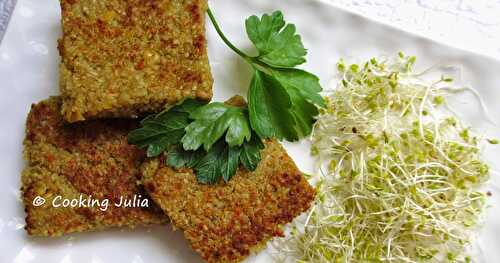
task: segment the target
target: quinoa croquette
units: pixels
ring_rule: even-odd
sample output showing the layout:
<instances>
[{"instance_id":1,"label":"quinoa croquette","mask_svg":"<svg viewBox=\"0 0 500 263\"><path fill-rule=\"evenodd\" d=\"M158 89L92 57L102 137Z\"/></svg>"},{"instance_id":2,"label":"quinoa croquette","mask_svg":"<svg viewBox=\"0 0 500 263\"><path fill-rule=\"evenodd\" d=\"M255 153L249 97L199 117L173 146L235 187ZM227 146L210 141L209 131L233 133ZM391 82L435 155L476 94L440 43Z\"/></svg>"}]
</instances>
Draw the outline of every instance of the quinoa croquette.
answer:
<instances>
[{"instance_id":1,"label":"quinoa croquette","mask_svg":"<svg viewBox=\"0 0 500 263\"><path fill-rule=\"evenodd\" d=\"M122 0L61 0L63 34L59 42L59 52L61 56L60 73L60 87L63 100L62 111L66 121L71 122L104 117L134 117L139 114L160 111L167 105L171 105L188 97L208 101L212 96L212 78L208 60L205 33L205 12L207 8L207 0L186 0L182 1L162 0L151 1L133 0L126 1Z\"/></svg>"},{"instance_id":2,"label":"quinoa croquette","mask_svg":"<svg viewBox=\"0 0 500 263\"><path fill-rule=\"evenodd\" d=\"M267 141L265 149L261 152L262 160L254 172L249 172L242 168L238 169L237 174L227 183L221 182L215 185L209 185L199 184L191 169L182 169L176 170L165 166L165 160L158 158L147 161L143 166L143 182L146 190L154 201L162 208L169 217L174 227L181 229L193 248L208 262L238 262L244 259L252 252L256 252L265 247L265 243L274 236L283 236L283 226L310 207L315 195L315 191L300 172L293 161L279 143L272 141Z\"/></svg>"},{"instance_id":3,"label":"quinoa croquette","mask_svg":"<svg viewBox=\"0 0 500 263\"><path fill-rule=\"evenodd\" d=\"M136 121L118 119L89 121L85 123L65 124L60 113L60 97L51 97L49 99L33 105L27 119L26 137L24 141L24 154L28 164L22 175L22 197L25 205L26 217L26 229L28 234L36 236L58 236L68 233L102 229L112 227L158 224L166 221L164 214L148 197L138 183L140 175L140 165L145 157L143 151L127 143L127 133L137 125ZM92 198L98 200L108 199L110 203L107 211L96 205L92 207L53 207L52 203L55 198L78 199L81 194L83 198ZM131 199L135 196L148 201L148 207L114 207L121 197ZM32 204L37 196L44 198L45 204L38 207Z\"/></svg>"}]
</instances>

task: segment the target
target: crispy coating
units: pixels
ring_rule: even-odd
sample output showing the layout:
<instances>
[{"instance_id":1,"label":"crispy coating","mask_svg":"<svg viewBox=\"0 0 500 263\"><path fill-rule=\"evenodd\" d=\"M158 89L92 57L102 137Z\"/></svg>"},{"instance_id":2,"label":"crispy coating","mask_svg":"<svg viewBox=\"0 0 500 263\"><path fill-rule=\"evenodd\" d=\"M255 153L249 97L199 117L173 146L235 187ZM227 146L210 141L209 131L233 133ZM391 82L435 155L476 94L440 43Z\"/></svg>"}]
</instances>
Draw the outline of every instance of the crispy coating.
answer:
<instances>
[{"instance_id":1,"label":"crispy coating","mask_svg":"<svg viewBox=\"0 0 500 263\"><path fill-rule=\"evenodd\" d=\"M251 253L260 250L271 237L278 236L283 236L283 225L290 222L297 216L309 208L315 196L315 192L279 143L272 141L268 141L265 148L262 152L262 160L255 172L249 172L240 167L234 177L227 183L221 182L215 185L206 185L198 184L192 170L188 169L175 170L164 165L165 161L157 158L146 162L143 166L143 182L152 199L165 211L174 226L182 230L194 249L208 262L239 262Z\"/></svg>"},{"instance_id":2,"label":"crispy coating","mask_svg":"<svg viewBox=\"0 0 500 263\"><path fill-rule=\"evenodd\" d=\"M143 151L127 143L127 132L138 125L136 121L115 119L89 121L85 123L67 124L63 121L60 111L60 97L52 97L49 99L33 105L27 119L27 129L24 144L24 154L28 164L22 175L22 197L25 205L26 219L26 229L28 234L38 236L57 236L68 233L102 229L108 227L145 225L165 222L166 218L163 213L148 197L138 182L140 175L140 165L146 156ZM107 211L102 211L103 206L83 207L53 207L52 202L57 196L70 199L79 199L80 195L85 199L91 197L96 200L109 199L109 205ZM148 201L148 207L115 207L114 202L118 203L122 196L132 200L134 196ZM36 207L33 202L38 195L46 200L43 206ZM60 199L56 204L62 204Z\"/></svg>"},{"instance_id":3,"label":"crispy coating","mask_svg":"<svg viewBox=\"0 0 500 263\"><path fill-rule=\"evenodd\" d=\"M133 117L142 113L159 111L165 107L188 97L204 100L210 100L212 96L212 78L208 61L205 34L205 12L207 8L207 0L185 0L181 1L163 0L99 0L61 0L63 34L58 47L62 59L60 66L60 87L63 99L62 113L66 121L72 122L101 117Z\"/></svg>"}]
</instances>

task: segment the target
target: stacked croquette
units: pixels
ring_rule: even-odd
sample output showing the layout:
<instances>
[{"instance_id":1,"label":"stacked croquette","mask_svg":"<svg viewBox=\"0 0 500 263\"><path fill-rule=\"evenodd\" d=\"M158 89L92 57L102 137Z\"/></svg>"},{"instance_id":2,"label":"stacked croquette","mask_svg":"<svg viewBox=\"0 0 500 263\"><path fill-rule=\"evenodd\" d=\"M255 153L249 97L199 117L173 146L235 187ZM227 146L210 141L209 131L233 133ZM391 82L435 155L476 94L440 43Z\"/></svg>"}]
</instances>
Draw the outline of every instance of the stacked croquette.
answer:
<instances>
[{"instance_id":1,"label":"stacked croquette","mask_svg":"<svg viewBox=\"0 0 500 263\"><path fill-rule=\"evenodd\" d=\"M62 100L58 97L53 97L33 105L27 119L26 136L24 143L24 154L28 165L22 173L22 191L26 214L26 229L28 234L38 236L58 236L68 233L95 230L112 227L158 224L166 221L166 217L150 199L148 207L129 208L117 207L111 204L104 212L97 207L53 207L53 201L58 195L67 199L77 199L81 196L102 200L106 199L116 202L122 197L133 198L133 195L147 197L142 187L137 184L141 176L139 168L141 163L145 158L145 154L138 148L127 143L127 132L138 125L135 120L116 119L112 120L96 120L70 125L64 122L60 112ZM45 205L35 206L33 202L37 196L45 199Z\"/></svg>"}]
</instances>

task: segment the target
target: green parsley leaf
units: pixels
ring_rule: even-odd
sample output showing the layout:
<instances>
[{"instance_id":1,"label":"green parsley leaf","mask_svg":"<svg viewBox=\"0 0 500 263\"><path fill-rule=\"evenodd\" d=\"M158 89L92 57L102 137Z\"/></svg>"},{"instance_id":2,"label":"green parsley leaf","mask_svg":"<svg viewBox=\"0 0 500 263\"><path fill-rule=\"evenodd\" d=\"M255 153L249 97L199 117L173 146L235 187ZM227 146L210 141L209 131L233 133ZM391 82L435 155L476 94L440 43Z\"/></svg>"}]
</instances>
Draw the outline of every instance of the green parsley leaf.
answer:
<instances>
[{"instance_id":1,"label":"green parsley leaf","mask_svg":"<svg viewBox=\"0 0 500 263\"><path fill-rule=\"evenodd\" d=\"M221 176L227 183L236 173L239 163L240 147L230 147L222 140L220 140L214 144L210 150L206 154L194 167L198 181L198 182L206 184L214 184L220 181Z\"/></svg>"},{"instance_id":2,"label":"green parsley leaf","mask_svg":"<svg viewBox=\"0 0 500 263\"><path fill-rule=\"evenodd\" d=\"M251 126L261 138L270 138L275 137L281 140L285 138L288 140L294 141L299 138L293 128L295 124L293 116L289 110L292 106L291 98L282 85L273 77L268 75L262 71L256 70L248 94L248 103Z\"/></svg>"},{"instance_id":3,"label":"green parsley leaf","mask_svg":"<svg viewBox=\"0 0 500 263\"><path fill-rule=\"evenodd\" d=\"M287 90L292 89L296 90L303 98L312 104L317 105L321 107L326 107L326 104L322 96L319 94L322 90L318 77L306 71L298 69L272 69L272 74Z\"/></svg>"},{"instance_id":4,"label":"green parsley leaf","mask_svg":"<svg viewBox=\"0 0 500 263\"><path fill-rule=\"evenodd\" d=\"M225 156L224 153L227 149L227 146L222 139L219 142L213 145L210 149L198 163L193 167L197 176L198 182L205 184L213 184L217 183L220 179L222 175L221 170L222 162L221 160L228 157L227 154Z\"/></svg>"},{"instance_id":5,"label":"green parsley leaf","mask_svg":"<svg viewBox=\"0 0 500 263\"><path fill-rule=\"evenodd\" d=\"M319 112L315 104L321 106L325 105L323 99L319 94L321 88L317 77L305 71L296 69L271 69L272 76L258 70L256 70L248 95L250 120L252 127L261 138L270 138L275 137L279 139L284 138L289 141L295 141L302 137L309 135L312 131L312 127Z\"/></svg>"},{"instance_id":6,"label":"green parsley leaf","mask_svg":"<svg viewBox=\"0 0 500 263\"><path fill-rule=\"evenodd\" d=\"M196 109L189 115L194 121L186 127L186 133L182 139L184 149L189 150L197 150L202 144L207 152L216 141L226 134L225 139L229 146L239 146L246 140L250 140L251 132L250 126L248 120L248 114L246 108L231 106L221 103L215 102Z\"/></svg>"},{"instance_id":7,"label":"green parsley leaf","mask_svg":"<svg viewBox=\"0 0 500 263\"><path fill-rule=\"evenodd\" d=\"M166 165L176 168L187 167L194 167L199 161L206 153L202 148L196 151L187 151L183 149L182 145L178 145L172 148L165 154L167 154Z\"/></svg>"},{"instance_id":8,"label":"green parsley leaf","mask_svg":"<svg viewBox=\"0 0 500 263\"><path fill-rule=\"evenodd\" d=\"M239 163L242 163L244 168L250 171L254 171L261 159L260 150L264 148L263 142L253 133L251 141L246 141L240 146L236 146L230 147L222 138L218 141L207 151L201 148L195 151L185 150L180 146L174 147L167 152L167 157L166 164L176 168L186 167L191 168L195 171L196 176L199 183L208 184L213 184L218 182L221 178L227 183L236 173Z\"/></svg>"},{"instance_id":9,"label":"green parsley leaf","mask_svg":"<svg viewBox=\"0 0 500 263\"><path fill-rule=\"evenodd\" d=\"M185 129L189 123L189 113L202 106L202 103L192 100L185 100L182 104L175 106L156 115L151 115L141 121L142 127L129 133L128 138L128 142L138 146L141 148L147 148L147 157L156 157L164 151L171 145L178 143L181 140L185 133Z\"/></svg>"},{"instance_id":10,"label":"green parsley leaf","mask_svg":"<svg viewBox=\"0 0 500 263\"><path fill-rule=\"evenodd\" d=\"M241 147L236 147L232 146L234 147L226 147L220 159L220 164L219 171L223 178L225 182L228 182L236 173L239 164L240 148Z\"/></svg>"},{"instance_id":11,"label":"green parsley leaf","mask_svg":"<svg viewBox=\"0 0 500 263\"><path fill-rule=\"evenodd\" d=\"M301 64L305 62L305 56L307 52L302 43L301 38L296 32L296 27L292 24L285 24L281 11L275 11L272 15L264 14L260 19L256 16L252 16L247 19L245 23L248 36L256 47L259 53L257 59L262 62L274 67L293 67Z\"/></svg>"},{"instance_id":12,"label":"green parsley leaf","mask_svg":"<svg viewBox=\"0 0 500 263\"><path fill-rule=\"evenodd\" d=\"M216 184L222 177L227 182L235 175L239 163L240 147L230 147L221 139L213 145L210 149L196 164L192 166L197 176L198 182L205 184ZM196 153L196 151L191 151L192 155Z\"/></svg>"},{"instance_id":13,"label":"green parsley leaf","mask_svg":"<svg viewBox=\"0 0 500 263\"><path fill-rule=\"evenodd\" d=\"M318 78L312 74L302 70L296 69L272 69L271 71L272 75L280 84L285 89L289 96L292 104L290 109L289 109L295 120L295 130L297 134L296 137L301 138L310 134L312 130L312 127L319 112L316 106L325 107L326 105L323 99L319 93L322 91ZM268 89L272 89L274 87L267 87ZM253 113L257 115L261 113Z\"/></svg>"},{"instance_id":14,"label":"green parsley leaf","mask_svg":"<svg viewBox=\"0 0 500 263\"><path fill-rule=\"evenodd\" d=\"M258 138L256 134L252 134L252 139L250 142L246 142L241 146L240 153L240 160L246 170L250 171L254 171L257 167L261 159L260 150L264 149L264 145L261 141L260 138Z\"/></svg>"}]
</instances>

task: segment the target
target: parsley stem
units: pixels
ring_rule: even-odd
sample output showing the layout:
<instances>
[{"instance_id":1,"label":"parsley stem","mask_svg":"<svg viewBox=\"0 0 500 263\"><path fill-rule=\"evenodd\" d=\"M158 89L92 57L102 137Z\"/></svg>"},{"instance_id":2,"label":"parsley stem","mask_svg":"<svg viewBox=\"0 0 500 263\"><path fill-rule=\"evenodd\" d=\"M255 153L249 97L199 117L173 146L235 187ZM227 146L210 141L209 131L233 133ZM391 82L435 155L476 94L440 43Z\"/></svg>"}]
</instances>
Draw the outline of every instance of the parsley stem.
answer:
<instances>
[{"instance_id":1,"label":"parsley stem","mask_svg":"<svg viewBox=\"0 0 500 263\"><path fill-rule=\"evenodd\" d=\"M235 47L226 37L223 33L210 8L208 8L207 11L209 17L214 27L218 34L226 45L233 50L233 51L246 60L249 61L251 60L250 56L249 56L242 51Z\"/></svg>"}]
</instances>

